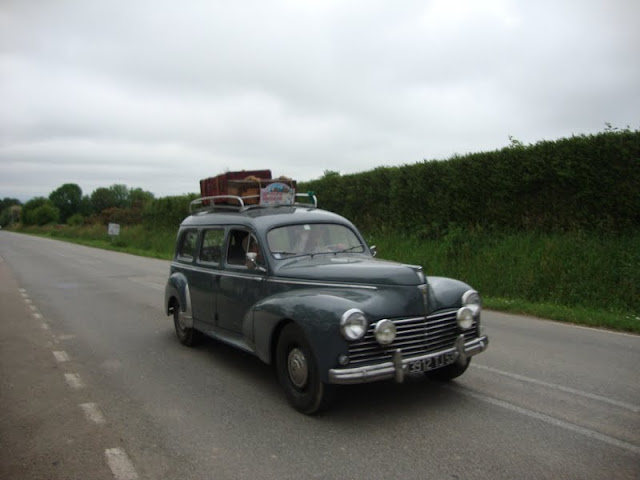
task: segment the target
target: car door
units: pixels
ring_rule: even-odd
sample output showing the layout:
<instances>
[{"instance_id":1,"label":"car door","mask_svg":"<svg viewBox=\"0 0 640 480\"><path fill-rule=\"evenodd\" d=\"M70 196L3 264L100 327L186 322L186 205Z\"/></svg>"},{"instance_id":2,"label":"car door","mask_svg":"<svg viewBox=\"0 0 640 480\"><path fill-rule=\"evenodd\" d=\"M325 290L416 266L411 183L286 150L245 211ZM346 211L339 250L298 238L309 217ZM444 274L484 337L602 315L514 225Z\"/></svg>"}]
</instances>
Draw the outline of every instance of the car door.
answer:
<instances>
[{"instance_id":1,"label":"car door","mask_svg":"<svg viewBox=\"0 0 640 480\"><path fill-rule=\"evenodd\" d=\"M232 333L250 337L252 332L243 332L243 321L253 305L263 296L266 267L262 254L264 250L257 240L257 236L247 229L238 227L229 229L224 271L220 276L216 312L216 325L220 328ZM257 255L258 268L253 269L248 268L246 264L246 251L254 251Z\"/></svg>"},{"instance_id":2,"label":"car door","mask_svg":"<svg viewBox=\"0 0 640 480\"><path fill-rule=\"evenodd\" d=\"M219 275L223 259L224 227L211 226L201 229L201 240L195 266L190 284L192 299L192 307L194 318L198 323L197 328L206 331L212 329L215 324L215 314Z\"/></svg>"}]
</instances>

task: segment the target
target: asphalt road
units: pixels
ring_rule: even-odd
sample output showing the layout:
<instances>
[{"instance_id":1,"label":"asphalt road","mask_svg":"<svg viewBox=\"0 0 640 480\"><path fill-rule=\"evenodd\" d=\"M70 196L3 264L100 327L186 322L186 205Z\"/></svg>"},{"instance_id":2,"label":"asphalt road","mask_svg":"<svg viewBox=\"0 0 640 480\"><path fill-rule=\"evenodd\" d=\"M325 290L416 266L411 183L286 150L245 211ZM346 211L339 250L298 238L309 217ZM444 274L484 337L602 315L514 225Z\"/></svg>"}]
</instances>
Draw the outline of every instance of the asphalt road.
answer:
<instances>
[{"instance_id":1,"label":"asphalt road","mask_svg":"<svg viewBox=\"0 0 640 480\"><path fill-rule=\"evenodd\" d=\"M0 479L24 479L304 479L639 479L640 471L640 337L491 312L482 313L491 342L488 351L474 358L471 368L457 380L446 385L415 378L403 384L385 383L343 387L333 409L317 417L305 417L289 407L271 368L255 358L212 340L190 350L176 341L171 320L162 312L163 290L169 263L0 231Z\"/></svg>"}]
</instances>

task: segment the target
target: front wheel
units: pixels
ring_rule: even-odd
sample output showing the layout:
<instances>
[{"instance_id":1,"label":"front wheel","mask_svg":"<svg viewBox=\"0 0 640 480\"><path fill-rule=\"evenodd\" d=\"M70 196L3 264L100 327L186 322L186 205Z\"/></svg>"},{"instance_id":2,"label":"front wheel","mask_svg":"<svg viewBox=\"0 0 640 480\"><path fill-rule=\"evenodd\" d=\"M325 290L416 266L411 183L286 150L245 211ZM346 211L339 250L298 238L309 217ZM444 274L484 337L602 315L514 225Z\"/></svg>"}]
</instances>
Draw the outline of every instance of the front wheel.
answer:
<instances>
[{"instance_id":1,"label":"front wheel","mask_svg":"<svg viewBox=\"0 0 640 480\"><path fill-rule=\"evenodd\" d=\"M292 406L302 413L311 415L329 407L335 393L335 386L323 383L320 379L316 362L309 345L301 329L296 324L288 324L281 333L276 347L276 366L278 378Z\"/></svg>"},{"instance_id":2,"label":"front wheel","mask_svg":"<svg viewBox=\"0 0 640 480\"><path fill-rule=\"evenodd\" d=\"M452 364L438 369L425 372L428 378L440 381L449 381L462 375L467 369L470 363L471 358L467 358L462 361L459 360Z\"/></svg>"}]
</instances>

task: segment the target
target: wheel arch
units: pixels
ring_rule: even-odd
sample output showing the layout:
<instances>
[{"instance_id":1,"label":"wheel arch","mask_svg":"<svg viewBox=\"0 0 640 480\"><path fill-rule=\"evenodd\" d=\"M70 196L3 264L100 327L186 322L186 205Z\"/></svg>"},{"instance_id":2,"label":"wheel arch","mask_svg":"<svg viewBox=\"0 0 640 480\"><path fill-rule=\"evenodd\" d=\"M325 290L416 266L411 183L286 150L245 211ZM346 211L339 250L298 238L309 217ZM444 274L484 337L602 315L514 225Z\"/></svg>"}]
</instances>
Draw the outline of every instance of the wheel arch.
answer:
<instances>
[{"instance_id":1,"label":"wheel arch","mask_svg":"<svg viewBox=\"0 0 640 480\"><path fill-rule=\"evenodd\" d=\"M278 341L283 330L289 324L296 324L305 336L319 367L321 378L326 382L328 378L328 370L335 366L339 355L348 351L348 344L340 332L340 319L343 313L354 306L353 301L337 295L332 295L327 292L307 294L297 291L290 294L273 297L256 306L254 313L255 352L258 357L267 364L275 364Z\"/></svg>"},{"instance_id":2,"label":"wheel arch","mask_svg":"<svg viewBox=\"0 0 640 480\"><path fill-rule=\"evenodd\" d=\"M168 315L172 315L177 305L179 305L184 318L192 321L191 296L188 282L185 276L181 273L176 272L171 275L168 280L165 289L165 313Z\"/></svg>"}]
</instances>

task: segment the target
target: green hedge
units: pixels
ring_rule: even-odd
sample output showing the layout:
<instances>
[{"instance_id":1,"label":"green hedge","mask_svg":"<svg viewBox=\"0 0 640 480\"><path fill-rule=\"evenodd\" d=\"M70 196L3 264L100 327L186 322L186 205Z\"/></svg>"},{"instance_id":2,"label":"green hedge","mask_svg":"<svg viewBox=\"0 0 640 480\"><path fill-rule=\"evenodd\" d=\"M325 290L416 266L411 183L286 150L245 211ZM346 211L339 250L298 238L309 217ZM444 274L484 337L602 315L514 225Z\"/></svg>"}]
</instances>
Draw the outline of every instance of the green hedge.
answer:
<instances>
[{"instance_id":1,"label":"green hedge","mask_svg":"<svg viewBox=\"0 0 640 480\"><path fill-rule=\"evenodd\" d=\"M151 229L164 230L177 230L182 220L189 215L189 208L190 202L200 196L195 194L174 196L155 199L148 204L145 208L142 215L142 219L144 226Z\"/></svg>"},{"instance_id":2,"label":"green hedge","mask_svg":"<svg viewBox=\"0 0 640 480\"><path fill-rule=\"evenodd\" d=\"M299 191L313 190L318 195L320 207L337 212L351 219L364 231L394 231L414 234L426 238L441 238L451 227L515 232L532 231L557 233L570 231L627 232L637 229L640 221L640 131L608 131L593 135L583 135L525 146L517 142L501 150L454 157L445 161L428 161L397 167L381 167L362 173L347 175L329 171L320 179L300 184Z\"/></svg>"}]
</instances>

